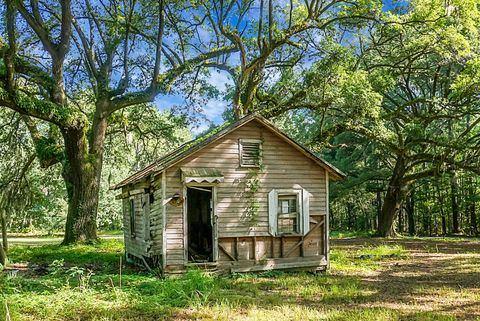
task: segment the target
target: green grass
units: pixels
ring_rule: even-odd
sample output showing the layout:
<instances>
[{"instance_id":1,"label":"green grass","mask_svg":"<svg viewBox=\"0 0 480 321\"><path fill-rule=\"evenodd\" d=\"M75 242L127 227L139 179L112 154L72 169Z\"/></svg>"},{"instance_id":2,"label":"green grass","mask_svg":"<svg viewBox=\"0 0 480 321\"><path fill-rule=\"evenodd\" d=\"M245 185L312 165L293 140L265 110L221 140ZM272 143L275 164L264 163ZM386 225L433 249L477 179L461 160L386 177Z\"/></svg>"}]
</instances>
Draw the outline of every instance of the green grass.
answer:
<instances>
[{"instance_id":1,"label":"green grass","mask_svg":"<svg viewBox=\"0 0 480 321\"><path fill-rule=\"evenodd\" d=\"M368 238L374 236L375 232L376 231L331 231L329 236L333 239L353 238L359 238L357 237Z\"/></svg>"},{"instance_id":2,"label":"green grass","mask_svg":"<svg viewBox=\"0 0 480 321\"><path fill-rule=\"evenodd\" d=\"M361 271L376 270L382 268L383 262L408 257L408 253L401 245L378 245L376 246L363 246L356 250L348 250L335 248L331 250L331 264L332 268L338 271Z\"/></svg>"},{"instance_id":3,"label":"green grass","mask_svg":"<svg viewBox=\"0 0 480 321\"><path fill-rule=\"evenodd\" d=\"M174 318L186 310L195 318L243 319L244 313L250 318L257 320L269 320L316 319L320 318L329 319L343 314L335 310L325 310L309 307L309 304L349 304L363 302L370 292L362 287L357 279L344 278L340 280L328 275L315 276L302 273L272 273L226 277L213 277L198 271L192 271L178 279L159 280L153 276L131 274L123 277L123 288L118 287L118 275L93 275L84 284L68 272L29 279L21 277L0 277L1 294L7 300L13 320L28 320L32 317L37 320L154 320L160 316ZM362 320L364 311L354 311L344 316L346 320L358 315L358 320Z\"/></svg>"},{"instance_id":4,"label":"green grass","mask_svg":"<svg viewBox=\"0 0 480 321\"><path fill-rule=\"evenodd\" d=\"M61 243L63 239L63 233L52 233L54 234L36 233L38 234L32 233L25 234L17 233L12 233L8 235L9 244L14 245L38 246L47 245L57 245ZM120 240L123 239L123 232L116 230L114 231L100 231L98 235L102 239L116 239Z\"/></svg>"},{"instance_id":5,"label":"green grass","mask_svg":"<svg viewBox=\"0 0 480 321\"><path fill-rule=\"evenodd\" d=\"M84 244L68 246L55 245L31 246L13 246L9 252L9 261L12 263L18 263L25 262L37 264L49 264L56 260L62 260L71 265L80 265L91 264L101 266L111 266L119 262L119 258L123 252L123 244L114 238L109 240L102 240L95 244Z\"/></svg>"},{"instance_id":6,"label":"green grass","mask_svg":"<svg viewBox=\"0 0 480 321\"><path fill-rule=\"evenodd\" d=\"M48 245L32 247L26 246L12 246L10 254L10 262L47 266L42 273L6 271L0 274L0 321L5 316L7 305L12 320L140 320L184 319L231 320L455 320L455 316L446 313L431 311L415 312L393 307L384 307L379 287L364 281L357 273L382 271L382 266L391 261L410 259L407 250L400 246L381 245L360 247L352 251L334 248L331 257L331 272L321 274L274 272L254 274L237 274L221 277L211 276L195 269L180 277L162 280L151 274L128 268L123 271L121 288L119 273L119 258L123 252L123 246L120 240L106 240L93 245L86 244L71 246ZM433 288L418 286L413 293L453 297L458 294L455 289L445 287ZM479 297L463 289L464 297L474 300Z\"/></svg>"}]
</instances>

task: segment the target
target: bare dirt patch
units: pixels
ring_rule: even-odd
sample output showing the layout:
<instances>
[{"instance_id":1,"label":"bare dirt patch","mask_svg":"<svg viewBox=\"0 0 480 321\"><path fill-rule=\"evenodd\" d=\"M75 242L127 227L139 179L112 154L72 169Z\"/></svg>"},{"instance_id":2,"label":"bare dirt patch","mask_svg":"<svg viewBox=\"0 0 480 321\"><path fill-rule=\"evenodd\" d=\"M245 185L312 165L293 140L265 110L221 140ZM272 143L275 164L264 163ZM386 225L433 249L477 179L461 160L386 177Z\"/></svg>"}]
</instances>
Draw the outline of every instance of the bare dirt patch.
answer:
<instances>
[{"instance_id":1,"label":"bare dirt patch","mask_svg":"<svg viewBox=\"0 0 480 321\"><path fill-rule=\"evenodd\" d=\"M375 307L399 310L406 314L426 311L452 315L461 320L480 320L480 242L476 240L457 240L451 241L431 238L427 239L356 239L341 239L332 241L332 249L336 248L353 251L366 246L377 246L382 244L395 245L400 245L409 253L406 257L393 260L383 261L381 268L375 271L364 272L360 271L355 273L361 279L362 285L372 290L372 296L359 305L366 307ZM331 271L333 274L342 272Z\"/></svg>"}]
</instances>

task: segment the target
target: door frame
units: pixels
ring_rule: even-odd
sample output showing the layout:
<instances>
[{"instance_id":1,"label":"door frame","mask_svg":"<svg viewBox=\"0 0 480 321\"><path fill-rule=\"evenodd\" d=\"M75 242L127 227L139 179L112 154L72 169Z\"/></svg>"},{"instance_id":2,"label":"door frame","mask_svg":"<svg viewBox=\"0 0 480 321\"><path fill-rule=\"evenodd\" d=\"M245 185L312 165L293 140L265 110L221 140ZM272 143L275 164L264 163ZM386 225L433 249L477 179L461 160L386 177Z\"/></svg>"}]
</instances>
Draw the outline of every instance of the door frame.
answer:
<instances>
[{"instance_id":1,"label":"door frame","mask_svg":"<svg viewBox=\"0 0 480 321\"><path fill-rule=\"evenodd\" d=\"M216 263L218 260L218 244L217 211L216 207L217 203L217 184L213 183L200 183L193 182L189 183L183 183L183 199L185 200L183 203L183 218L184 226L183 230L184 236L183 240L184 250L184 265L187 265L189 263L188 252L188 206L187 189L190 187L212 187L212 195L211 199L212 205L211 213L212 235L212 255L213 259L211 263Z\"/></svg>"}]
</instances>

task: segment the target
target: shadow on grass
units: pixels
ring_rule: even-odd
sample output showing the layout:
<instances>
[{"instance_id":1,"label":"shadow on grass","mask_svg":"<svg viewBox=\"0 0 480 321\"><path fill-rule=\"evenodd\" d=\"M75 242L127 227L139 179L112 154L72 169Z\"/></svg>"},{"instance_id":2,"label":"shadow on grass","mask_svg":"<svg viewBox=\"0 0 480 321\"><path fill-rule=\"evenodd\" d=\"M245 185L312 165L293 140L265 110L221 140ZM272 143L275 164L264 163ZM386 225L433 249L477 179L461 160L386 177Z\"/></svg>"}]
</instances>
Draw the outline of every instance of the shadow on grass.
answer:
<instances>
[{"instance_id":1,"label":"shadow on grass","mask_svg":"<svg viewBox=\"0 0 480 321\"><path fill-rule=\"evenodd\" d=\"M388 250L383 248L365 251L385 267L365 275L289 273L269 272L258 274L238 274L227 277L214 277L206 275L199 271L192 271L177 279L160 280L152 276L141 274L124 274L121 290L118 275L113 272L102 272L91 276L84 285L72 278L67 283L65 275L48 275L37 278L0 278L0 293L9 299L14 320L34 319L39 320L144 320L180 319L273 319L278 320L301 319L357 320L455 320L455 316L462 319L476 319L480 310L471 291L478 291L480 284L478 258L444 253L433 254L429 252L416 253L414 257L403 257L396 247ZM47 262L61 258L70 264L92 264L99 261L115 267L123 250L120 244L111 244L107 242L96 245L83 245L72 247L49 246L36 249L24 248L18 252L16 258L28 262ZM468 300L455 300L463 288ZM379 253L391 255L391 251L400 253L388 260ZM352 242L349 246L357 251L353 255L358 256L358 243ZM436 301L429 296L446 296L441 300ZM428 311L418 311L418 305ZM344 260L355 258L344 256Z\"/></svg>"}]
</instances>

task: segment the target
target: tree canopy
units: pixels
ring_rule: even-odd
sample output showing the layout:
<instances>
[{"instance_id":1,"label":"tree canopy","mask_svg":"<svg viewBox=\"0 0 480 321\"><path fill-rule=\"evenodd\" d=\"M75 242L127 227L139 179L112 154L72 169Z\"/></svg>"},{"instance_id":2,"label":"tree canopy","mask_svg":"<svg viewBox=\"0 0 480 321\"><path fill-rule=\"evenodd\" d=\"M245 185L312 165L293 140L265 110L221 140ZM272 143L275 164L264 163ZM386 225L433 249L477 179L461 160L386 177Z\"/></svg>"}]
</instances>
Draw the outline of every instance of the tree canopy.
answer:
<instances>
[{"instance_id":1,"label":"tree canopy","mask_svg":"<svg viewBox=\"0 0 480 321\"><path fill-rule=\"evenodd\" d=\"M468 232L478 232L476 207L479 167L479 137L480 107L478 103L480 65L478 0L418 0L395 3L388 1L276 1L258 0L202 1L87 0L75 2L65 1L7 1L2 11L0 46L0 118L2 149L0 185L0 208L7 209L2 226L24 230L35 224L52 231L65 224L64 244L97 238L97 228L119 228L119 211L108 188L113 179L135 171L164 152L191 137L192 116L212 98L226 101L225 119L238 118L252 112L258 112L278 123L290 134L347 172L350 178L334 187L332 195L333 223L342 228L376 229L379 235L388 236L407 228L413 234L420 219L415 211L440 220L444 234L451 219L451 232L462 232L462 217L468 217ZM182 96L184 103L174 110L166 111L158 103L160 97ZM212 81L212 72L220 72L230 81L222 93ZM423 230L433 231L426 218ZM448 195L450 206L440 195Z\"/></svg>"}]
</instances>

